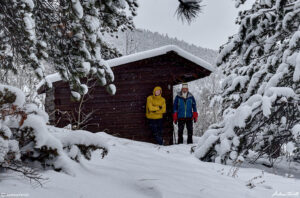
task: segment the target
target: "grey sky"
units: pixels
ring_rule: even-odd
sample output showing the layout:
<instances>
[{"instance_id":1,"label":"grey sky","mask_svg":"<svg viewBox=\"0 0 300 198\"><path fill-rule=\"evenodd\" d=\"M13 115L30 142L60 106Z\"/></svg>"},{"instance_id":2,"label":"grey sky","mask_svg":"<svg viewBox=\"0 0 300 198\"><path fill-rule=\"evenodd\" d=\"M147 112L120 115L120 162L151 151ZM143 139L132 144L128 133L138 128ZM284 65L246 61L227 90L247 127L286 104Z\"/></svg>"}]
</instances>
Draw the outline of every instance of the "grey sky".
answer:
<instances>
[{"instance_id":1,"label":"grey sky","mask_svg":"<svg viewBox=\"0 0 300 198\"><path fill-rule=\"evenodd\" d=\"M162 33L166 33L171 37L176 37L190 43L200 46L213 49L218 49L220 45L225 44L229 36L237 32L238 28L235 24L235 20L238 14L238 10L235 8L233 0L204 0L203 3L205 6L202 13L191 25L185 24L178 20L174 14L178 4L178 0L139 0L138 16L134 20L137 28L141 28ZM241 8L249 7L250 3L247 5Z\"/></svg>"}]
</instances>

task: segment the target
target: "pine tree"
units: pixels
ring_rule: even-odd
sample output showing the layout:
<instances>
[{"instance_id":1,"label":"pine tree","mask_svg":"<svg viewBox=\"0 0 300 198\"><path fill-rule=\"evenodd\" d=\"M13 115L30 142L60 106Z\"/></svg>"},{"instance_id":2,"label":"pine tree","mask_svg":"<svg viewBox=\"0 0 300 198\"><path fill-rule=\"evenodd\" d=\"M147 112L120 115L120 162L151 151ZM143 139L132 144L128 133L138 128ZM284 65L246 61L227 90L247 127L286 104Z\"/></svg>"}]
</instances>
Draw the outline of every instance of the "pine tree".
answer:
<instances>
[{"instance_id":1,"label":"pine tree","mask_svg":"<svg viewBox=\"0 0 300 198\"><path fill-rule=\"evenodd\" d=\"M138 6L135 0L116 0L112 1L74 0L70 1L66 0L57 1L47 0L5 0L0 2L0 73L10 71L27 73L31 67L40 79L45 77L45 62L51 63L64 79L69 82L72 93L75 99L80 99L83 94L87 93L87 87L82 79L92 76L97 78L102 85L107 87L108 92L114 95L115 89L113 84L114 78L113 73L103 58L119 56L119 52L103 41L102 36L103 32L115 32L121 29L133 29L132 17L125 14L124 10L128 5L132 16L136 14L135 10ZM27 177L35 176L31 168L32 163L57 170L62 170L70 174L74 174L71 165L72 161L80 162L82 158L90 159L92 150L103 149L102 158L107 154L107 147L100 137L86 131L72 131L47 127L48 115L33 104L25 103L25 94L20 90L10 86L0 84L0 169L11 170L21 172Z\"/></svg>"},{"instance_id":2,"label":"pine tree","mask_svg":"<svg viewBox=\"0 0 300 198\"><path fill-rule=\"evenodd\" d=\"M53 64L64 80L69 82L73 97L78 100L89 90L82 80L87 77L95 77L101 85L106 86L109 93L114 94L116 89L113 84L114 78L112 71L104 59L120 55L116 49L109 46L102 38L104 32L113 33L122 30L133 29L132 16L136 16L137 0L54 0L2 0L0 4L0 71L5 73L9 70L17 73L20 68L24 68L23 72L27 72L29 67L34 70L38 78L45 78L45 62ZM59 171L63 171L70 174L74 174L72 167L73 161L80 162L82 158L91 159L91 153L98 149L102 150L102 158L108 153L107 146L98 135L84 131L73 131L47 126L49 116L35 105L26 103L24 93L19 89L6 85L0 84L0 169L18 171L30 179L41 179L31 167L35 166L49 167ZM129 17L124 10L128 8L131 13ZM51 82L46 83L51 87Z\"/></svg>"},{"instance_id":3,"label":"pine tree","mask_svg":"<svg viewBox=\"0 0 300 198\"><path fill-rule=\"evenodd\" d=\"M136 0L113 0L102 1L80 0L61 0L57 1L47 0L26 0L8 1L5 0L0 2L0 61L3 71L10 69L16 72L19 65L25 65L33 69L39 78L43 78L45 69L43 63L46 61L54 64L55 69L58 71L64 80L69 82L73 97L77 100L88 91L86 85L81 83L81 79L91 75L97 78L100 84L107 87L108 92L114 95L115 88L113 84L114 78L113 74L111 70L104 60L105 56L110 57L118 56L121 54L102 40L102 34L105 32L113 33L119 30L134 29L132 17L136 15L136 9L138 6ZM126 15L125 10L127 6L132 14ZM47 82L48 86L52 86L50 82Z\"/></svg>"},{"instance_id":4,"label":"pine tree","mask_svg":"<svg viewBox=\"0 0 300 198\"><path fill-rule=\"evenodd\" d=\"M113 74L111 70L104 60L106 57L110 58L121 55L118 51L112 48L103 40L102 36L104 32L112 34L118 31L132 30L134 27L132 17L137 15L136 10L138 6L137 0L103 0L99 1L87 0L18 0L14 1L4 0L0 3L0 62L2 71L9 69L15 72L23 65L27 68L32 68L36 73L38 78L44 78L45 74L45 62L52 63L64 80L69 82L72 95L74 99L79 100L82 95L87 93L88 89L86 85L80 81L85 77L90 76L96 77L101 85L105 86L110 94L114 94L116 89L113 84L114 78ZM180 0L177 13L180 18L186 20L190 23L197 15L201 9L200 0ZM48 87L52 87L51 82L47 82ZM125 10L129 10L130 14L126 14Z\"/></svg>"},{"instance_id":5,"label":"pine tree","mask_svg":"<svg viewBox=\"0 0 300 198\"><path fill-rule=\"evenodd\" d=\"M294 154L296 160L300 153L300 111L299 100L300 89L299 85L300 77L300 0L262 0L254 2L251 9L240 12L237 22L240 26L238 33L231 37L226 45L221 47L219 56L217 60L217 65L223 68L226 78L223 83L222 104L223 122L211 125L202 137L196 150L196 156L202 160L223 163L247 160L253 162L260 158L266 158L271 161L282 154L281 149L287 144ZM246 0L236 0L236 6L243 4Z\"/></svg>"}]
</instances>

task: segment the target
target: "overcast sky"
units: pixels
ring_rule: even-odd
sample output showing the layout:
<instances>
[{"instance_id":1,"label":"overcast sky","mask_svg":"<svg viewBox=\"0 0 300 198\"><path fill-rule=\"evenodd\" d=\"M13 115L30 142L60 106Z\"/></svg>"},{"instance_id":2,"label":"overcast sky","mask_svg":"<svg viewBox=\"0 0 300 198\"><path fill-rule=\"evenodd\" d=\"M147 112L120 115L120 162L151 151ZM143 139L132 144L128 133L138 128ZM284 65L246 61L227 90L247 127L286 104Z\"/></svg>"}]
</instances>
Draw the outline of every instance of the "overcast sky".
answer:
<instances>
[{"instance_id":1,"label":"overcast sky","mask_svg":"<svg viewBox=\"0 0 300 198\"><path fill-rule=\"evenodd\" d=\"M235 24L235 20L238 14L238 10L235 8L233 0L204 0L202 4L206 5L203 9L203 13L190 25L184 24L174 16L175 11L178 5L178 0L138 0L140 6L138 10L138 15L134 20L137 28L149 29L149 30L167 34L171 37L176 37L190 43L200 46L217 50L219 46L225 43L229 36L237 32L238 28ZM249 7L250 3L247 5L241 8Z\"/></svg>"}]
</instances>

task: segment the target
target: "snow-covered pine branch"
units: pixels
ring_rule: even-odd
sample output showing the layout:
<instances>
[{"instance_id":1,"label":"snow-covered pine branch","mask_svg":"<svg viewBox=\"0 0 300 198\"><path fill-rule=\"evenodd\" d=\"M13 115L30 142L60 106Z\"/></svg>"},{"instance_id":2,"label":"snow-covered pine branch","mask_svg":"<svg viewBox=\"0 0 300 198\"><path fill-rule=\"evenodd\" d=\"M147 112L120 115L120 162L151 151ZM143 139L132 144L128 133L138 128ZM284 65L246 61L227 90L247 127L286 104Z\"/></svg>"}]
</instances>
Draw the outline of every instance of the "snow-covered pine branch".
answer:
<instances>
[{"instance_id":1,"label":"snow-covered pine branch","mask_svg":"<svg viewBox=\"0 0 300 198\"><path fill-rule=\"evenodd\" d=\"M294 130L300 121L300 89L299 85L300 75L300 0L280 1L263 0L255 2L250 10L241 12L237 21L240 25L239 32L230 38L229 42L221 48L220 54L216 63L223 68L226 78L223 83L223 92L221 99L223 110L223 121L210 126L201 139L195 155L202 160L223 163L246 159L252 162L263 157L272 159L282 155L281 150L284 145L293 145L293 159L299 158L300 152L300 136L294 134ZM237 6L246 1L237 0Z\"/></svg>"},{"instance_id":2,"label":"snow-covered pine branch","mask_svg":"<svg viewBox=\"0 0 300 198\"><path fill-rule=\"evenodd\" d=\"M83 130L77 131L72 131L65 129L60 129L45 125L48 121L48 115L43 111L37 108L37 106L33 104L25 104L25 97L22 91L13 87L4 85L0 85L0 159L0 167L12 170L16 167L17 163L19 168L22 163L30 166L33 162L35 167L39 164L42 168L52 168L56 170L61 170L69 174L74 175L73 169L74 161L80 162L82 157L89 159L91 158L91 152L98 149L103 150L101 158L107 154L108 150L107 146L100 136Z\"/></svg>"},{"instance_id":3,"label":"snow-covered pine branch","mask_svg":"<svg viewBox=\"0 0 300 198\"><path fill-rule=\"evenodd\" d=\"M81 79L90 75L95 76L101 85L105 86L110 94L114 94L115 88L113 84L114 76L110 68L104 60L105 56L112 58L121 54L114 48L111 48L102 38L102 34L105 32L113 33L119 30L134 29L132 18L136 15L136 9L138 5L136 0L99 1L67 0L52 1L44 0L26 0L14 1L6 0L0 2L0 62L1 68L6 72L9 68L17 73L19 65L24 65L28 68L33 69L39 78L43 78L45 70L44 62L52 63L56 71L58 71L64 80L68 81L73 94L74 99L79 100L81 96L87 93L87 86L81 82ZM47 85L51 88L51 83L47 81ZM130 10L129 14L125 13L126 9Z\"/></svg>"},{"instance_id":4,"label":"snow-covered pine branch","mask_svg":"<svg viewBox=\"0 0 300 198\"><path fill-rule=\"evenodd\" d=\"M198 15L202 10L203 6L202 4L202 0L177 0L179 1L179 5L176 11L176 13L177 17L183 21L187 21L189 24L194 20L196 19Z\"/></svg>"}]
</instances>

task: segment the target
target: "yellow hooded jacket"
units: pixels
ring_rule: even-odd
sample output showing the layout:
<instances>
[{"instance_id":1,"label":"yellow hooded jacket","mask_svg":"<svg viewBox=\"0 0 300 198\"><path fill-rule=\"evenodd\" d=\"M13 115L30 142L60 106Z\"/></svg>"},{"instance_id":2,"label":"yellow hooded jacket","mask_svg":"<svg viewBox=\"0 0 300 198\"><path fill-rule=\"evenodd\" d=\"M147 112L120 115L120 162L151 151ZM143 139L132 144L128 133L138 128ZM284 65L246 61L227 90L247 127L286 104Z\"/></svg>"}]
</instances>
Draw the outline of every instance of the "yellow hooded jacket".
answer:
<instances>
[{"instance_id":1,"label":"yellow hooded jacket","mask_svg":"<svg viewBox=\"0 0 300 198\"><path fill-rule=\"evenodd\" d=\"M147 97L146 112L146 117L149 119L159 119L163 118L163 115L166 111L166 105L165 100L161 95L155 96L155 91L160 90L162 94L162 88L158 86L156 87L155 87L153 91L153 95Z\"/></svg>"}]
</instances>

